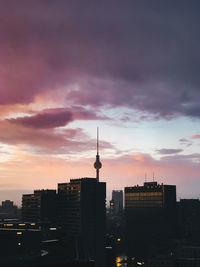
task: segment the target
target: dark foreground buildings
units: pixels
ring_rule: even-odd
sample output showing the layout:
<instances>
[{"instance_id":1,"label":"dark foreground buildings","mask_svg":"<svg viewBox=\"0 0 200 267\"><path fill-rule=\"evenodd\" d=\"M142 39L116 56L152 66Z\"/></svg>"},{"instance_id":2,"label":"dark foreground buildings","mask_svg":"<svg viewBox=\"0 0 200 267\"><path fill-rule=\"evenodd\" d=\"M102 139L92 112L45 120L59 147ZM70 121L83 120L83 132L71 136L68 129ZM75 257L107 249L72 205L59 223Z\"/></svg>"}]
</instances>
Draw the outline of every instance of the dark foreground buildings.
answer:
<instances>
[{"instance_id":1,"label":"dark foreground buildings","mask_svg":"<svg viewBox=\"0 0 200 267\"><path fill-rule=\"evenodd\" d=\"M170 248L170 240L174 235L176 220L176 186L170 185L157 184L157 182L147 182L143 186L125 187L125 205L126 227L127 246L128 254L132 256L138 256L147 257L154 254L165 252Z\"/></svg>"},{"instance_id":2,"label":"dark foreground buildings","mask_svg":"<svg viewBox=\"0 0 200 267\"><path fill-rule=\"evenodd\" d=\"M105 247L106 195L106 183L102 182L99 182L99 171L102 166L100 159L98 148L98 132L97 135L97 151L96 160L93 167L96 169L96 178L88 178L72 179L67 183L62 183L58 184L58 191L54 190L35 190L33 194L27 194L22 196L22 221L42 223L41 225L46 232L51 229L55 229L58 234L58 238L66 248L66 257L77 261L82 260L95 263L95 267L101 267L105 266ZM46 229L48 225L50 229ZM44 224L49 222L51 224Z\"/></svg>"},{"instance_id":3,"label":"dark foreground buildings","mask_svg":"<svg viewBox=\"0 0 200 267\"><path fill-rule=\"evenodd\" d=\"M17 218L21 215L20 214L18 207L15 205L14 205L13 201L7 200L3 201L2 200L2 205L0 207L0 219L6 219Z\"/></svg>"},{"instance_id":4,"label":"dark foreground buildings","mask_svg":"<svg viewBox=\"0 0 200 267\"><path fill-rule=\"evenodd\" d=\"M71 179L69 183L58 184L58 201L59 205L58 216L59 225L63 230L66 236L73 237L75 241L76 257L78 258L95 260L95 266L104 266L105 233L105 210L106 188L106 184L103 182L97 182L96 178L83 178L79 179Z\"/></svg>"},{"instance_id":5,"label":"dark foreground buildings","mask_svg":"<svg viewBox=\"0 0 200 267\"><path fill-rule=\"evenodd\" d=\"M36 222L49 221L51 222L56 220L56 201L57 199L56 190L36 190L35 189L34 194L24 194L22 197L22 220L28 222Z\"/></svg>"}]
</instances>

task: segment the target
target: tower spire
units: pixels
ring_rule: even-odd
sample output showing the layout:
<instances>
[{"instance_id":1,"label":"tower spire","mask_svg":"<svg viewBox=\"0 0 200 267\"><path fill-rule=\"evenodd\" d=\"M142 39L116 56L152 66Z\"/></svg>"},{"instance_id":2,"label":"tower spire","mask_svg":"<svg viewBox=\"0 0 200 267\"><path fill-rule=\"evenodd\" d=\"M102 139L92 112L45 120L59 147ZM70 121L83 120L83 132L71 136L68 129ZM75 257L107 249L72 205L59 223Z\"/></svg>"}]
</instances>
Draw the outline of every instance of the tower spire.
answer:
<instances>
[{"instance_id":1,"label":"tower spire","mask_svg":"<svg viewBox=\"0 0 200 267\"><path fill-rule=\"evenodd\" d=\"M97 155L99 155L99 127L97 127Z\"/></svg>"},{"instance_id":2,"label":"tower spire","mask_svg":"<svg viewBox=\"0 0 200 267\"><path fill-rule=\"evenodd\" d=\"M97 127L97 151L96 160L94 164L94 168L96 169L96 179L98 183L99 181L99 171L102 166L102 163L100 162L99 149L99 127Z\"/></svg>"}]
</instances>

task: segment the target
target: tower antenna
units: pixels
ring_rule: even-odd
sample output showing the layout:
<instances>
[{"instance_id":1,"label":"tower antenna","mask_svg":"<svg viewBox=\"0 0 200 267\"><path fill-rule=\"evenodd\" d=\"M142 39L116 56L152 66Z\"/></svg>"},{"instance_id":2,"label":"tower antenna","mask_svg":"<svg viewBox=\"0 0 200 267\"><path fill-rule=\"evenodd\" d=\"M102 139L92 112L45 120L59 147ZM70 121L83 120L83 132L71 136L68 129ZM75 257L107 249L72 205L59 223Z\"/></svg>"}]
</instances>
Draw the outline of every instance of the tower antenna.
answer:
<instances>
[{"instance_id":1,"label":"tower antenna","mask_svg":"<svg viewBox=\"0 0 200 267\"><path fill-rule=\"evenodd\" d=\"M99 155L99 127L97 127L97 155Z\"/></svg>"}]
</instances>

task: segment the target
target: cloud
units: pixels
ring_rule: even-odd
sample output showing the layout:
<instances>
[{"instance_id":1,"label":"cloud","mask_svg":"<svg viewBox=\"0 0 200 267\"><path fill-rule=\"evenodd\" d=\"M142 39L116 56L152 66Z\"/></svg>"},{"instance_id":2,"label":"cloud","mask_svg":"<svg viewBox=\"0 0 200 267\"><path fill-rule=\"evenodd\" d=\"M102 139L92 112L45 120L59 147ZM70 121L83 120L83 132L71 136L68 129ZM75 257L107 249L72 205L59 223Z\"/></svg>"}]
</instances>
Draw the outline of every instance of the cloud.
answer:
<instances>
[{"instance_id":1,"label":"cloud","mask_svg":"<svg viewBox=\"0 0 200 267\"><path fill-rule=\"evenodd\" d=\"M187 147L191 146L193 143L189 140L185 138L181 138L180 140L179 138L179 141L181 145L185 145Z\"/></svg>"},{"instance_id":2,"label":"cloud","mask_svg":"<svg viewBox=\"0 0 200 267\"><path fill-rule=\"evenodd\" d=\"M169 154L175 154L179 153L183 151L183 149L168 149L162 148L164 149L160 149L156 150L157 153L162 155Z\"/></svg>"},{"instance_id":3,"label":"cloud","mask_svg":"<svg viewBox=\"0 0 200 267\"><path fill-rule=\"evenodd\" d=\"M73 153L90 151L96 148L96 140L90 138L82 129L78 128L74 129L69 129L71 128L56 130L58 129L39 127L40 123L36 125L34 121L34 128L26 127L20 123L12 123L14 122L9 120L5 120L0 122L0 142L4 144L15 145L20 145L22 149L27 150L32 153L36 153L59 154L67 154ZM102 149L115 149L113 145L105 141L101 142ZM28 148L23 147L25 144Z\"/></svg>"},{"instance_id":4,"label":"cloud","mask_svg":"<svg viewBox=\"0 0 200 267\"><path fill-rule=\"evenodd\" d=\"M107 120L110 118L103 116L99 116L95 114L94 110L87 110L81 107L71 107L70 109L66 108L62 108L48 109L41 112L35 115L31 116L19 117L15 119L8 119L9 122L27 127L45 129L60 127L64 126L75 120Z\"/></svg>"},{"instance_id":5,"label":"cloud","mask_svg":"<svg viewBox=\"0 0 200 267\"><path fill-rule=\"evenodd\" d=\"M200 139L200 135L198 134L194 135L190 138L195 139Z\"/></svg>"},{"instance_id":6,"label":"cloud","mask_svg":"<svg viewBox=\"0 0 200 267\"><path fill-rule=\"evenodd\" d=\"M184 0L180 4L169 2L162 3L157 1L146 3L142 1L127 1L122 4L115 1L103 1L93 4L87 0L82 3L78 1L51 1L45 2L27 1L23 0L19 2L8 1L0 3L0 9L1 23L0 27L1 45L0 54L1 60L0 105L27 104L33 102L38 95L52 91L57 91L62 102L65 97L66 104L111 107L126 107L153 114L158 118L164 118L169 119L175 116L187 116L199 118L200 114L199 102L200 96L199 86L200 80L198 69L200 60L199 51L200 40L198 26L200 22L199 13L200 4L196 1L192 3Z\"/></svg>"}]
</instances>

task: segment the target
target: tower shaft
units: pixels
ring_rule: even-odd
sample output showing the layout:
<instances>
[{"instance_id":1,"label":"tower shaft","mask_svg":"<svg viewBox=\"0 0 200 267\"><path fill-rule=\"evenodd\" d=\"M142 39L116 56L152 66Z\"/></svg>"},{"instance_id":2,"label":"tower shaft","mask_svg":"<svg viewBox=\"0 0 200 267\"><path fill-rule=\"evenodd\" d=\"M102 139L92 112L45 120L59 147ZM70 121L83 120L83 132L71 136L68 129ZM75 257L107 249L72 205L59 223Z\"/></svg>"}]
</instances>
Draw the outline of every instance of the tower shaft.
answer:
<instances>
[{"instance_id":1,"label":"tower shaft","mask_svg":"<svg viewBox=\"0 0 200 267\"><path fill-rule=\"evenodd\" d=\"M99 181L99 171L102 166L101 161L100 163L99 148L99 129L97 126L97 151L96 160L94 164L94 168L96 169L96 179L98 183Z\"/></svg>"}]
</instances>

